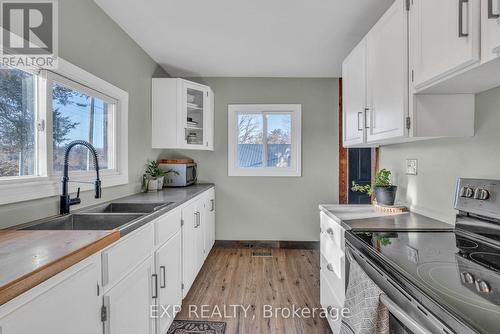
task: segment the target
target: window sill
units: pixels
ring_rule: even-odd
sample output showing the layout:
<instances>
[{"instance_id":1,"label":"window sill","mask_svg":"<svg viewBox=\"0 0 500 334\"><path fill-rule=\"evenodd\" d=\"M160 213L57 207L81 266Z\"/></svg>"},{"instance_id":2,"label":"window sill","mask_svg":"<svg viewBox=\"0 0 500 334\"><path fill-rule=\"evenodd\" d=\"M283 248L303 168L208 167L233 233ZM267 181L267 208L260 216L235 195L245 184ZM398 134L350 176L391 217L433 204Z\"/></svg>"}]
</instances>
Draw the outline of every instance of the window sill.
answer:
<instances>
[{"instance_id":1,"label":"window sill","mask_svg":"<svg viewBox=\"0 0 500 334\"><path fill-rule=\"evenodd\" d=\"M0 205L10 204L20 202L45 198L60 195L61 191L61 177L28 177L21 179L12 179L0 181ZM124 174L114 173L101 174L102 188L115 187L113 186L123 185L128 183L128 176ZM78 187L83 191L89 191L94 189L92 184L83 183L81 184L75 182L93 182L94 178L86 176L69 178L76 183L70 183L70 192L75 193Z\"/></svg>"},{"instance_id":2,"label":"window sill","mask_svg":"<svg viewBox=\"0 0 500 334\"><path fill-rule=\"evenodd\" d=\"M293 169L271 168L233 168L229 170L228 176L246 176L269 177L301 177L302 175L300 169Z\"/></svg>"}]
</instances>

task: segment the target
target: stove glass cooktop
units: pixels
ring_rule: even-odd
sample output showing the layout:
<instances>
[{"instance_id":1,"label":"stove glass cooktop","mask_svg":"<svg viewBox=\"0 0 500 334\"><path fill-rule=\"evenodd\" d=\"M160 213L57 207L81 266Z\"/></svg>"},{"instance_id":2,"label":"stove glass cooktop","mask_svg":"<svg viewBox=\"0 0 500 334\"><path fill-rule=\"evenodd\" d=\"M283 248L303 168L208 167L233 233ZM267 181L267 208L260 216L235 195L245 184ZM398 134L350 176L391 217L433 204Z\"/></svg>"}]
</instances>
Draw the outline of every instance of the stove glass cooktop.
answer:
<instances>
[{"instance_id":1,"label":"stove glass cooktop","mask_svg":"<svg viewBox=\"0 0 500 334\"><path fill-rule=\"evenodd\" d=\"M353 232L355 236L363 241L365 245L373 250L391 266L428 296L451 313L460 318L481 333L499 333L500 303L500 249L454 232Z\"/></svg>"}]
</instances>

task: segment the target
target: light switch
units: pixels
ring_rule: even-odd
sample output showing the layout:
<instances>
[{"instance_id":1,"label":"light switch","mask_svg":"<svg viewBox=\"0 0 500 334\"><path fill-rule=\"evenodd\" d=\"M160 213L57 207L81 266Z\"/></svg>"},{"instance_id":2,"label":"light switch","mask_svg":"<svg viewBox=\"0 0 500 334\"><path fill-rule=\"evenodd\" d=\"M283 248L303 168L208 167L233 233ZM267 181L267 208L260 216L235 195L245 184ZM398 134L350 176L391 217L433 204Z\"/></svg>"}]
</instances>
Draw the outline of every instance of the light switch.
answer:
<instances>
[{"instance_id":1,"label":"light switch","mask_svg":"<svg viewBox=\"0 0 500 334\"><path fill-rule=\"evenodd\" d=\"M406 174L409 175L417 175L417 159L407 159L406 162Z\"/></svg>"}]
</instances>

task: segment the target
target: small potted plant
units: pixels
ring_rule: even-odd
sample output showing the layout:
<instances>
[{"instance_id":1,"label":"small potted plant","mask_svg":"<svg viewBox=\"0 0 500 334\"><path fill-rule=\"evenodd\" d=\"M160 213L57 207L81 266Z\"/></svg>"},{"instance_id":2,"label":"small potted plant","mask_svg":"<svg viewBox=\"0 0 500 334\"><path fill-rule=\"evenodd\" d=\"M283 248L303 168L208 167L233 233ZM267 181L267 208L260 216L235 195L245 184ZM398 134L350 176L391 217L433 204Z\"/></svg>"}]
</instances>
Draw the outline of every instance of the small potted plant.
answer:
<instances>
[{"instance_id":1,"label":"small potted plant","mask_svg":"<svg viewBox=\"0 0 500 334\"><path fill-rule=\"evenodd\" d=\"M152 192L163 189L165 172L161 169L157 161L149 161L145 173L143 177L143 186L145 192Z\"/></svg>"},{"instance_id":2,"label":"small potted plant","mask_svg":"<svg viewBox=\"0 0 500 334\"><path fill-rule=\"evenodd\" d=\"M373 190L371 185L360 185L353 181L352 186L352 190L357 192L366 193L370 196L375 192L375 197L378 204L390 206L394 205L397 190L397 186L392 185L390 178L391 178L391 173L388 169L383 169L376 173L375 186Z\"/></svg>"}]
</instances>

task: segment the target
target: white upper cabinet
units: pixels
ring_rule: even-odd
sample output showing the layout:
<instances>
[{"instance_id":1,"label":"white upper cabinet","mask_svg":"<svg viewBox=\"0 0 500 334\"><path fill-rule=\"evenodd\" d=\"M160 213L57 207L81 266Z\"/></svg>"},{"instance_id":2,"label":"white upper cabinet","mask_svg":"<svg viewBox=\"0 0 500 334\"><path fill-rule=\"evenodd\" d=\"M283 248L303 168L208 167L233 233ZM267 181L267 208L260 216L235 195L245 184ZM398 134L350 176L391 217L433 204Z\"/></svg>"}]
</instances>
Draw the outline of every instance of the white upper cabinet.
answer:
<instances>
[{"instance_id":1,"label":"white upper cabinet","mask_svg":"<svg viewBox=\"0 0 500 334\"><path fill-rule=\"evenodd\" d=\"M474 94L416 94L411 84L409 27L409 12L419 5L424 14L428 0L413 0L414 7L410 8L411 1L397 0L388 10L345 60L343 64L343 142L345 147L374 146L440 137L472 136L474 132ZM426 73L441 72L429 56L434 51L429 51L422 59ZM463 3L463 11L473 13L474 4ZM473 34L470 28L462 26L463 35L468 28L470 36ZM460 58L455 54L460 48L457 42L453 57ZM440 75L427 75L430 79ZM423 34L430 36L426 28ZM461 12L465 18L470 16ZM458 15L455 22L458 26ZM444 4L440 3L437 9ZM430 67L436 70L429 71ZM461 44L462 49L467 49ZM443 0L447 4L449 0ZM437 23L433 29L437 29ZM467 39L472 37L461 37Z\"/></svg>"},{"instance_id":2,"label":"white upper cabinet","mask_svg":"<svg viewBox=\"0 0 500 334\"><path fill-rule=\"evenodd\" d=\"M410 12L410 35L412 55L413 85L417 90L480 61L480 5L479 0L413 0Z\"/></svg>"},{"instance_id":3,"label":"white upper cabinet","mask_svg":"<svg viewBox=\"0 0 500 334\"><path fill-rule=\"evenodd\" d=\"M405 121L408 114L408 55L406 46L408 42L407 25L407 13L404 1L397 0L376 24L367 36L367 104L366 115L367 143L375 142L392 138L403 137L406 133Z\"/></svg>"},{"instance_id":4,"label":"white upper cabinet","mask_svg":"<svg viewBox=\"0 0 500 334\"><path fill-rule=\"evenodd\" d=\"M500 0L482 0L481 5L481 23L482 45L482 62L486 62L498 58L500 55Z\"/></svg>"},{"instance_id":5,"label":"white upper cabinet","mask_svg":"<svg viewBox=\"0 0 500 334\"><path fill-rule=\"evenodd\" d=\"M364 143L364 118L366 105L366 39L363 39L353 50L343 63L342 67L343 79L343 126L344 130L343 135L343 142L345 146L360 144Z\"/></svg>"},{"instance_id":6,"label":"white upper cabinet","mask_svg":"<svg viewBox=\"0 0 500 334\"><path fill-rule=\"evenodd\" d=\"M418 94L474 94L500 86L500 0L410 0L410 71L413 71L413 83L411 87Z\"/></svg>"},{"instance_id":7,"label":"white upper cabinet","mask_svg":"<svg viewBox=\"0 0 500 334\"><path fill-rule=\"evenodd\" d=\"M214 122L214 95L210 87L178 78L154 78L152 82L152 148L159 148L186 149L207 150L213 150Z\"/></svg>"}]
</instances>

